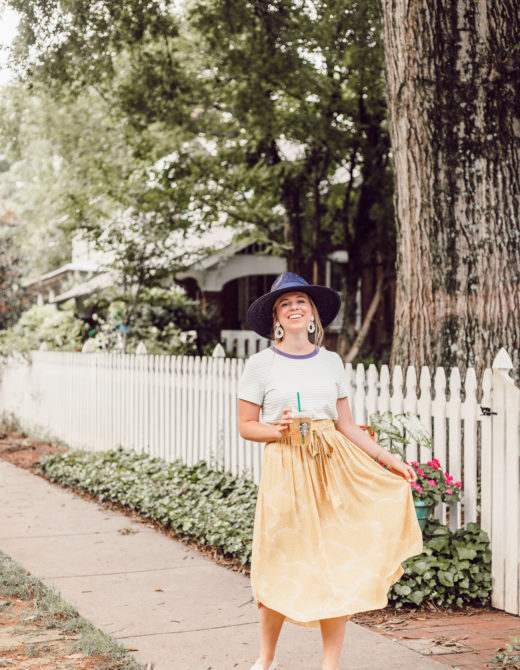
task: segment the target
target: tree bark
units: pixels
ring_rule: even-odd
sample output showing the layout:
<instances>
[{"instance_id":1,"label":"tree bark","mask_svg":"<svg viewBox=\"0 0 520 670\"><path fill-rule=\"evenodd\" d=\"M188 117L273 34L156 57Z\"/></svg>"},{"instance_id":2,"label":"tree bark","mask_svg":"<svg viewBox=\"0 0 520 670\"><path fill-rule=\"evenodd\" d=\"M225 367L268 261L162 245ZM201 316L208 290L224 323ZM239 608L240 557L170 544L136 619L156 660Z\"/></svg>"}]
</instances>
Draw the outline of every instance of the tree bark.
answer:
<instances>
[{"instance_id":1,"label":"tree bark","mask_svg":"<svg viewBox=\"0 0 520 670\"><path fill-rule=\"evenodd\" d=\"M394 196L398 231L396 313L391 363L420 366L476 366L478 373L490 364L501 346L506 347L517 369L520 340L520 53L520 16L518 0L437 0L434 4L416 0L382 0L387 88L396 187Z\"/></svg>"}]
</instances>

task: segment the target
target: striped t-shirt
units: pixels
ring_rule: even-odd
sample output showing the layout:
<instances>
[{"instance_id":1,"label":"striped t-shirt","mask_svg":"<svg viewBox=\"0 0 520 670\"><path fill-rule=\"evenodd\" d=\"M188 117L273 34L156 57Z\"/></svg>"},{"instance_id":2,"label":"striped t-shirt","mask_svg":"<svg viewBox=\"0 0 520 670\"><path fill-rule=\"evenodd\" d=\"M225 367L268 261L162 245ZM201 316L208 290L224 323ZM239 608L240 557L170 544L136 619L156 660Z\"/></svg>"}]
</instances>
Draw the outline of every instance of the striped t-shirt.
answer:
<instances>
[{"instance_id":1,"label":"striped t-shirt","mask_svg":"<svg viewBox=\"0 0 520 670\"><path fill-rule=\"evenodd\" d=\"M345 370L340 356L335 352L317 347L310 355L290 355L273 348L269 348L252 355L247 361L238 386L238 398L262 406L262 419L264 423L275 424L280 420L284 408L289 407L298 410L298 391L300 396L301 411L310 413L312 419L328 419L337 420L336 402L338 398L347 397L347 391Z\"/></svg>"}]
</instances>

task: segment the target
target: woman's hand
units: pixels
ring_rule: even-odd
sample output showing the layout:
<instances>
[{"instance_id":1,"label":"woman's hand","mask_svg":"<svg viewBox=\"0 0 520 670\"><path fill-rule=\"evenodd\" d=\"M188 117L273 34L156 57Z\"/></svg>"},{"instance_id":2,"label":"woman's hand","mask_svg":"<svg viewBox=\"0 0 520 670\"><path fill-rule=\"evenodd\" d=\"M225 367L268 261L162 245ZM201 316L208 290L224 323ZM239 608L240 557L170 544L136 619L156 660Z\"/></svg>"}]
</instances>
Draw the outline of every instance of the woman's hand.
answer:
<instances>
[{"instance_id":1,"label":"woman's hand","mask_svg":"<svg viewBox=\"0 0 520 670\"><path fill-rule=\"evenodd\" d=\"M417 478L416 472L412 466L396 458L395 458L393 462L387 466L394 473L402 476L410 482L410 484L416 482Z\"/></svg>"},{"instance_id":2,"label":"woman's hand","mask_svg":"<svg viewBox=\"0 0 520 670\"><path fill-rule=\"evenodd\" d=\"M283 411L282 416L279 422L272 426L275 431L276 436L272 439L281 439L287 436L287 431L289 427L292 422L293 410L290 408L285 408Z\"/></svg>"}]
</instances>

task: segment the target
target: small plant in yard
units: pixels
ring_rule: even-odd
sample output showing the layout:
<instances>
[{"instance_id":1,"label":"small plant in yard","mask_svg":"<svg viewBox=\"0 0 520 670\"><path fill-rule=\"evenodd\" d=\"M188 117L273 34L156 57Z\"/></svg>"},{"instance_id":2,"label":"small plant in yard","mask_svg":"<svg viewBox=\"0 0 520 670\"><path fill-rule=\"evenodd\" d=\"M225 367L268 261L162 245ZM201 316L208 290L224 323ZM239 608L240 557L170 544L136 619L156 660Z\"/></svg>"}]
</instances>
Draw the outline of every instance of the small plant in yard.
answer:
<instances>
[{"instance_id":1,"label":"small plant in yard","mask_svg":"<svg viewBox=\"0 0 520 670\"><path fill-rule=\"evenodd\" d=\"M506 644L505 649L501 650L492 658L491 662L492 664L490 668L497 669L520 670L520 637L513 637L510 642Z\"/></svg>"},{"instance_id":2,"label":"small plant in yard","mask_svg":"<svg viewBox=\"0 0 520 670\"><path fill-rule=\"evenodd\" d=\"M415 441L419 447L430 449L432 445L431 438L426 428L417 416L409 412L395 415L388 411L381 414L377 413L370 414L368 430L377 435L377 442L383 447L391 452L399 455L402 461L406 461L406 446Z\"/></svg>"}]
</instances>

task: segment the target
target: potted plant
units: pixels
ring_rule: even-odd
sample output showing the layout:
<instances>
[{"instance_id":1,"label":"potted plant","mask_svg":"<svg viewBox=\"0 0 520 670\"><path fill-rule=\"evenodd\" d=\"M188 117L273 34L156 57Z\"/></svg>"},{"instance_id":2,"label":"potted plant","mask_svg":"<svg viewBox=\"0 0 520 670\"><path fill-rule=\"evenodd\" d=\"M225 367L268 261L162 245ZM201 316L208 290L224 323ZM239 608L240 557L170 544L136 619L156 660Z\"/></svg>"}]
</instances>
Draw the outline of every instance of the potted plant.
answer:
<instances>
[{"instance_id":1,"label":"potted plant","mask_svg":"<svg viewBox=\"0 0 520 670\"><path fill-rule=\"evenodd\" d=\"M440 463L436 458L425 463L414 461L410 463L416 472L417 481L411 484L414 503L421 529L424 530L426 522L436 504L440 502L454 502L460 500L463 484L459 481L455 482L452 476L447 472L443 472ZM362 427L368 431L373 438L377 433L377 442L391 452L398 454L403 461L407 463L405 453L407 445L414 441L421 448L431 449L432 445L430 436L427 430L418 417L411 413L393 415L390 411L382 414L375 413L370 416L370 424Z\"/></svg>"},{"instance_id":2,"label":"potted plant","mask_svg":"<svg viewBox=\"0 0 520 670\"><path fill-rule=\"evenodd\" d=\"M420 463L417 461L410 462L416 473L417 481L411 484L414 503L421 529L424 530L425 524L436 504L440 502L450 503L460 500L462 489L462 481L457 481L447 472L443 471L438 459L434 459L425 463Z\"/></svg>"}]
</instances>

